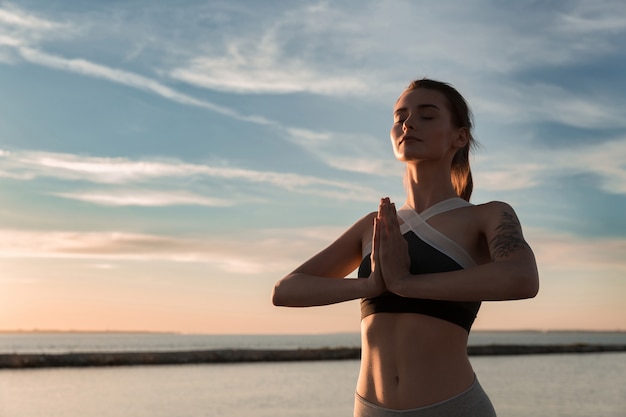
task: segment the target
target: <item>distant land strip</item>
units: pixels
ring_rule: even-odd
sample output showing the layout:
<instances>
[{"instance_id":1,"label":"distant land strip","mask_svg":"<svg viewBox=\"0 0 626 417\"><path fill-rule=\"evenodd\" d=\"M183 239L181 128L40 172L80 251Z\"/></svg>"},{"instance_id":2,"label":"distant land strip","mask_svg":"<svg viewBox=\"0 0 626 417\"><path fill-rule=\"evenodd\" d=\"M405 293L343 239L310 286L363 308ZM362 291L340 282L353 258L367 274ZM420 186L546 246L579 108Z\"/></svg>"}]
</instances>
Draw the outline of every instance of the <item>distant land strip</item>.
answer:
<instances>
[{"instance_id":1,"label":"distant land strip","mask_svg":"<svg viewBox=\"0 0 626 417\"><path fill-rule=\"evenodd\" d=\"M194 364L260 362L347 360L360 358L360 348L334 348L304 349L283 350L277 349L230 349L182 351L110 352L78 352L55 354L34 354L22 353L0 354L0 369L11 369L65 367L125 366L138 365L171 365ZM626 352L626 345L614 344L604 345L582 344L550 345L494 345L468 346L469 356L485 356L555 354L567 354L617 352Z\"/></svg>"}]
</instances>

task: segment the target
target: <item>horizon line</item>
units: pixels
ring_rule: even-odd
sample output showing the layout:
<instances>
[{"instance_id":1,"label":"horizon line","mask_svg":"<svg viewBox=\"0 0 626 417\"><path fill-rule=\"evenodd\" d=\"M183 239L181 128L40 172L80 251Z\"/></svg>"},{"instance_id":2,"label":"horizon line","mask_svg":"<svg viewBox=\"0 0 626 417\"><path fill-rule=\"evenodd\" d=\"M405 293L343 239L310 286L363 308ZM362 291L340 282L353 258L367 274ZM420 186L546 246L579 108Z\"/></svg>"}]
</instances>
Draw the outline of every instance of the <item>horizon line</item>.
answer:
<instances>
[{"instance_id":1,"label":"horizon line","mask_svg":"<svg viewBox=\"0 0 626 417\"><path fill-rule=\"evenodd\" d=\"M361 334L357 331L346 331L307 333L277 333L271 332L261 333L257 332L243 333L203 332L188 332L172 330L122 330L108 329L100 330L52 329L0 329L0 334L20 334L28 333L32 334L51 333L92 334L165 334L188 335L234 336L314 336L344 334ZM591 333L595 332L599 333L604 332L619 333L626 332L626 329L571 329L556 328L554 329L476 329L471 331L471 333L489 332L528 333L549 333L566 332L570 333L583 332Z\"/></svg>"}]
</instances>

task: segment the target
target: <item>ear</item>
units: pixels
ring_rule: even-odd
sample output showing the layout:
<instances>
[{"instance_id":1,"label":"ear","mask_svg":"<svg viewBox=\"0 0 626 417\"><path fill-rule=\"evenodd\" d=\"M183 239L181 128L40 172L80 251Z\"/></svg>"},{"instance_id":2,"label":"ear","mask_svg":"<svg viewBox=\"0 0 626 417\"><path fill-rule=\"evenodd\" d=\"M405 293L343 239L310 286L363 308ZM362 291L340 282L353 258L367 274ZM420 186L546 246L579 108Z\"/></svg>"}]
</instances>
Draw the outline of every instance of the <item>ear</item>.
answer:
<instances>
[{"instance_id":1,"label":"ear","mask_svg":"<svg viewBox=\"0 0 626 417\"><path fill-rule=\"evenodd\" d=\"M458 129L457 134L453 142L453 146L457 149L461 149L467 145L470 139L470 136L469 129L465 127L463 127Z\"/></svg>"}]
</instances>

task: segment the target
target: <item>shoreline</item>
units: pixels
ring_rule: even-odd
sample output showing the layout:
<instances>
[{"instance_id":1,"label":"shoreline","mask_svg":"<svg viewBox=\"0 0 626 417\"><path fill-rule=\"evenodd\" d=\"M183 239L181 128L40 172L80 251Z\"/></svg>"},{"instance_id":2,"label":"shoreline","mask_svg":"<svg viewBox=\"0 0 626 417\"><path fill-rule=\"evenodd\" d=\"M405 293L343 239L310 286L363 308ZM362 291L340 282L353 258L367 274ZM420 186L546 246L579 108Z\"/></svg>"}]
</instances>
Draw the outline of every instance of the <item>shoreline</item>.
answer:
<instances>
[{"instance_id":1,"label":"shoreline","mask_svg":"<svg viewBox=\"0 0 626 417\"><path fill-rule=\"evenodd\" d=\"M155 365L169 365L235 363L303 361L354 360L360 359L360 348L339 347L338 348L302 349L283 350L277 349L224 349L181 351L102 352L76 352L56 354L20 353L0 354L0 369L21 369L67 367L97 367ZM528 355L626 352L626 344L593 344L577 343L575 344L549 345L480 345L468 347L468 356L507 356Z\"/></svg>"}]
</instances>

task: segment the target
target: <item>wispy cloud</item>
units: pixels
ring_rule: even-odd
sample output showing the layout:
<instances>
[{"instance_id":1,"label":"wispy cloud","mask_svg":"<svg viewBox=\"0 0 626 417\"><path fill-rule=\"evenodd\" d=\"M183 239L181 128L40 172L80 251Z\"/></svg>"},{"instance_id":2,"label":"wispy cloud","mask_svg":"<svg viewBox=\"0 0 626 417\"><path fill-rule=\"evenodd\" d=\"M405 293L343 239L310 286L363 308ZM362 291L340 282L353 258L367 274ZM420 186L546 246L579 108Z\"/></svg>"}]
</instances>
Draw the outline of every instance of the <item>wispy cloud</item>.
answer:
<instances>
[{"instance_id":1,"label":"wispy cloud","mask_svg":"<svg viewBox=\"0 0 626 417\"><path fill-rule=\"evenodd\" d=\"M204 88L242 93L287 93L306 92L325 95L360 95L370 89L369 84L375 80L366 73L344 65L346 55L352 56L352 51L340 45L351 46L345 43L345 35L355 35L356 27L345 18L340 11L322 3L293 5L289 8L280 8L271 13L271 18L248 13L238 13L237 18L247 30L237 30L216 42L196 48L192 47L185 48L189 55L188 59L168 71L170 77ZM338 44L339 50L329 46L327 41L330 37ZM300 42L305 36L308 43L304 47ZM322 49L326 59L319 59Z\"/></svg>"},{"instance_id":2,"label":"wispy cloud","mask_svg":"<svg viewBox=\"0 0 626 417\"><path fill-rule=\"evenodd\" d=\"M314 230L308 229L261 230L252 235L247 234L245 239L241 239L231 233L230 236L186 237L175 237L114 231L106 232L46 231L0 229L0 239L4 242L0 250L0 258L57 258L96 261L100 264L111 264L117 261L133 261L140 262L157 260L161 261L176 262L208 263L226 272L248 274L286 272L305 257L321 249L339 235L342 230L335 228L321 227Z\"/></svg>"},{"instance_id":3,"label":"wispy cloud","mask_svg":"<svg viewBox=\"0 0 626 417\"><path fill-rule=\"evenodd\" d=\"M495 7L493 0L480 0L461 4L436 3L416 14L412 3L396 2L392 5L371 1L361 2L357 10L347 5L324 3L297 5L259 16L248 14L236 15L246 30L232 29L229 35L208 46L188 46L184 49L190 57L168 72L171 76L201 87L239 92L308 92L336 95L369 95L394 94L398 80L422 74L459 74L458 67L470 76L465 79L472 80L474 75L487 71L501 75L533 68L576 64L594 56L619 50L620 44L613 36L624 29L624 5L619 2L582 2L572 7L556 3L543 8L507 8ZM519 9L523 9L525 19L517 19ZM580 39L581 31L595 35ZM442 31L442 21L451 23Z\"/></svg>"},{"instance_id":4,"label":"wispy cloud","mask_svg":"<svg viewBox=\"0 0 626 417\"><path fill-rule=\"evenodd\" d=\"M9 3L4 3L0 9L0 23L8 26L38 30L49 30L62 28L64 25L41 18L29 13L27 13L17 8Z\"/></svg>"},{"instance_id":5,"label":"wispy cloud","mask_svg":"<svg viewBox=\"0 0 626 417\"><path fill-rule=\"evenodd\" d=\"M541 185L546 180L582 174L589 174L598 178L600 187L604 192L612 194L626 194L626 137L619 136L613 139L600 142L595 138L591 137L586 141L587 145L581 145L574 147L543 148L539 150L525 139L515 143L507 142L507 146L502 149L491 149L485 154L478 155L474 162L474 171L477 183L481 189L496 191L503 190L517 190L526 189Z\"/></svg>"},{"instance_id":6,"label":"wispy cloud","mask_svg":"<svg viewBox=\"0 0 626 417\"><path fill-rule=\"evenodd\" d=\"M563 161L559 161L559 165L566 167L575 172L590 173L600 177L602 190L608 193L615 194L626 194L626 137L615 140L605 142L600 144L596 144L578 152L568 150L563 152Z\"/></svg>"},{"instance_id":7,"label":"wispy cloud","mask_svg":"<svg viewBox=\"0 0 626 417\"><path fill-rule=\"evenodd\" d=\"M485 86L483 90L470 100L476 113L483 118L493 118L502 123L530 124L534 123L551 122L579 128L597 129L618 128L626 128L626 120L619 110L623 105L623 97L602 91L587 91L581 88L573 89L548 84L540 82L522 83L511 79L505 83Z\"/></svg>"},{"instance_id":8,"label":"wispy cloud","mask_svg":"<svg viewBox=\"0 0 626 417\"><path fill-rule=\"evenodd\" d=\"M272 125L276 123L260 116L241 114L234 110L205 100L201 100L179 92L153 79L127 71L112 68L82 59L69 59L49 54L32 48L20 47L17 51L26 61L48 67L103 79L156 94L166 99L183 104L207 109L220 114L240 120L263 125Z\"/></svg>"},{"instance_id":9,"label":"wispy cloud","mask_svg":"<svg viewBox=\"0 0 626 417\"><path fill-rule=\"evenodd\" d=\"M103 79L153 93L184 105L199 107L242 121L271 127L285 138L314 153L330 166L336 169L386 175L389 171L387 162L380 160L361 158L359 164L347 164L340 160L339 161L333 156L342 153L333 148L339 146L346 146L346 135L339 135L326 132L315 132L304 129L285 126L278 122L261 116L253 115L245 115L235 110L222 106L181 93L153 79L127 71L112 68L81 59L68 59L48 54L32 48L20 47L16 49L26 61L48 67ZM331 151L325 151L321 149L319 138L332 136L345 136L339 140L324 140L323 143L332 147ZM363 143L365 138L377 149L379 144L369 138L360 137L360 147L353 149L367 149ZM55 164L53 160L46 160L47 164Z\"/></svg>"},{"instance_id":10,"label":"wispy cloud","mask_svg":"<svg viewBox=\"0 0 626 417\"><path fill-rule=\"evenodd\" d=\"M399 163L393 157L390 143L388 138L378 138L365 134L350 134L325 131L312 131L304 129L288 128L286 138L290 141L297 144L322 160L328 165L339 170L362 173L373 175L397 177L403 170Z\"/></svg>"},{"instance_id":11,"label":"wispy cloud","mask_svg":"<svg viewBox=\"0 0 626 417\"><path fill-rule=\"evenodd\" d=\"M373 198L376 194L371 188L347 182L297 174L254 170L239 168L193 164L169 160L133 160L126 158L107 158L58 153L30 151L11 151L3 150L0 156L0 176L17 179L28 180L38 177L48 177L76 181L87 181L96 183L125 185L130 182L140 183L159 178L177 178L202 177L245 182L255 184L265 184L293 192L344 200L353 199L360 201ZM113 201L116 197L105 197L101 194L79 194L69 193L74 197L95 202ZM185 200L190 201L191 196L178 195L178 201ZM153 193L152 202L160 200ZM169 198L161 201L173 201Z\"/></svg>"},{"instance_id":12,"label":"wispy cloud","mask_svg":"<svg viewBox=\"0 0 626 417\"><path fill-rule=\"evenodd\" d=\"M286 93L309 92L320 94L336 95L341 92L354 94L368 89L364 81L350 75L330 74L323 78L304 60L292 59L286 62L279 58L276 46L266 38L259 43L256 39L246 43L233 41L227 48L225 55L216 57L208 56L194 57L183 67L176 68L170 71L169 76L174 79L186 82L197 86L214 90L242 93Z\"/></svg>"},{"instance_id":13,"label":"wispy cloud","mask_svg":"<svg viewBox=\"0 0 626 417\"><path fill-rule=\"evenodd\" d=\"M11 3L2 3L0 6L0 62L11 63L15 63L17 59L14 53L17 48L25 47L38 44L43 41L60 40L72 38L77 35L80 31L76 26L69 22L60 22L47 19L34 14L18 7Z\"/></svg>"},{"instance_id":14,"label":"wispy cloud","mask_svg":"<svg viewBox=\"0 0 626 417\"><path fill-rule=\"evenodd\" d=\"M560 14L557 18L557 30L564 32L569 32L575 34L582 34L605 33L612 35L616 35L620 33L626 32L626 4L618 0L611 1L588 1L578 2L570 12Z\"/></svg>"},{"instance_id":15,"label":"wispy cloud","mask_svg":"<svg viewBox=\"0 0 626 417\"><path fill-rule=\"evenodd\" d=\"M547 167L537 164L529 164L519 163L517 164L500 164L475 172L475 181L481 188L492 191L511 190L518 190L531 188L540 183L542 175L545 173ZM498 159L496 155L494 159Z\"/></svg>"},{"instance_id":16,"label":"wispy cloud","mask_svg":"<svg viewBox=\"0 0 626 417\"><path fill-rule=\"evenodd\" d=\"M626 251L626 238L596 238L576 236L565 232L558 232L535 228L527 228L525 233L537 257L537 262L543 270L552 272L563 271L589 272L588 278L592 280L595 275L601 272L605 274L608 270L613 274L626 274L626 262L623 255Z\"/></svg>"},{"instance_id":17,"label":"wispy cloud","mask_svg":"<svg viewBox=\"0 0 626 417\"><path fill-rule=\"evenodd\" d=\"M388 47L399 38L413 38L421 33L429 33L429 42L408 43L403 50L403 65L414 70L447 74L450 67L462 67L468 75L459 82L470 86L471 102L481 117L494 117L503 122L518 123L551 122L582 128L625 128L626 122L619 110L626 104L621 96L573 90L541 82L523 84L511 79L511 71L579 62L594 54L609 53L615 46L614 35L626 30L619 12L624 10L623 2L584 2L568 10L528 11L532 18L511 26L491 13L505 13L499 9L469 20L462 19L447 32L440 32L438 21L429 17L443 15L454 18L474 5L451 6L436 4L428 14L398 14L397 10L370 2L355 12L321 3L282 10L270 20L262 21L251 30L233 34L204 47L178 45L161 51L169 57L174 49L184 58L162 62L177 62L173 67L163 66L154 70L155 78L78 58L73 59L45 52L37 45L45 33L68 33L77 28L34 15L10 5L0 8L0 22L6 30L0 34L0 42L24 60L34 64L105 80L148 92L184 105L204 108L235 119L271 127L286 139L299 145L334 169L379 175L396 175L399 171L394 161L377 155L388 155L388 145L379 139L291 127L262 116L251 115L180 92L158 78L158 74L205 88L239 92L305 92L336 95L354 94L385 95L398 88L397 80L406 78L406 71L387 64L397 60L399 54ZM126 173L121 160L107 175L95 171L109 168L92 162L90 167L64 161L58 168L68 176L70 172L81 172L93 180L119 183L135 176L146 177L150 170L171 169L154 163L130 164ZM483 175L484 184L491 189L532 187L543 169L533 163L520 166L516 163L510 167L495 167ZM485 68L508 78L508 82L474 83L474 71L484 72ZM307 40L307 48L295 50L289 35L296 27ZM207 175L245 178L249 172L223 169ZM288 177L264 173L257 181L277 184ZM591 44L578 42L580 30L594 33ZM621 178L621 166L612 163L612 173ZM11 171L4 174L16 177L36 173ZM397 23L391 32L383 22L391 20ZM609 178L607 169L598 169L600 176ZM327 42L331 37L341 48L334 48ZM362 63L369 73L363 73L355 63ZM516 38L516 43L500 42L504 38ZM60 161L41 161L52 167ZM294 177L286 182L302 182L302 178ZM487 30L481 19L492 21ZM451 54L449 44L458 46ZM418 20L411 25L405 19Z\"/></svg>"},{"instance_id":18,"label":"wispy cloud","mask_svg":"<svg viewBox=\"0 0 626 417\"><path fill-rule=\"evenodd\" d=\"M324 248L344 231L340 227L317 227L311 228L261 229L243 239L235 235L198 237L194 236L178 237L121 232L39 231L0 229L0 239L4 242L0 251L0 258L58 258L84 260L109 265L119 261L131 261L140 262L156 260L174 262L208 263L224 271L243 274L286 273L313 254ZM585 238L565 233L527 227L525 234L532 246L542 270L548 273L574 271L609 272L613 275L626 272L626 262L622 259L626 249L626 238Z\"/></svg>"},{"instance_id":19,"label":"wispy cloud","mask_svg":"<svg viewBox=\"0 0 626 417\"><path fill-rule=\"evenodd\" d=\"M211 198L189 192L178 192L148 191L140 189L138 190L114 190L53 193L56 196L106 206L141 206L145 207L158 206L187 205L195 205L211 207L225 207L235 205L236 201L217 198Z\"/></svg>"},{"instance_id":20,"label":"wispy cloud","mask_svg":"<svg viewBox=\"0 0 626 417\"><path fill-rule=\"evenodd\" d=\"M28 62L46 67L110 81L155 94L164 98L181 104L203 108L230 117L240 120L263 125L274 125L273 121L254 115L245 115L232 109L182 93L152 78L125 70L111 67L79 58L68 58L44 52L38 45L45 40L49 41L50 36L61 38L72 36L81 31L78 27L65 23L57 22L38 17L28 12L10 5L5 5L0 8L0 47L9 48L22 59ZM14 60L5 59L5 62Z\"/></svg>"},{"instance_id":21,"label":"wispy cloud","mask_svg":"<svg viewBox=\"0 0 626 417\"><path fill-rule=\"evenodd\" d=\"M341 170L375 173L379 175L387 171L385 164L379 160L371 160L361 157L359 164L346 164L333 158L338 152L321 150L317 138L324 136L329 136L329 132L315 132L283 125L278 122L259 115L246 115L236 110L182 93L156 79L125 70L111 67L80 58L68 58L47 53L32 45L32 39L0 37L0 44L11 48L16 55L25 61L33 64L86 76L105 80L155 94L165 99L185 105L202 108L238 120L270 127L285 138L312 152L331 167ZM283 64L274 63L270 66L258 67L258 61L253 66L254 74L243 74L232 68L225 68L220 77L215 78L215 82L220 86L218 89L265 92L287 91L291 92L300 91L335 93L343 88L354 90L362 89L362 83L350 77L341 77L335 80L327 74L307 75L305 68L310 66L304 63L299 64L303 69L289 68ZM204 68L195 68L199 71L194 73L187 69L174 70L178 78L205 79L212 73ZM64 27L47 20L49 29L59 29ZM268 58L262 54L254 59L268 63ZM193 65L206 65L203 58L196 58L197 62ZM232 82L225 78L230 76L241 80ZM38 19L22 13L23 19ZM346 141L325 141L327 143L341 144ZM245 79L250 84L246 86L240 83ZM268 44L266 49L273 49ZM236 84L242 87L232 87ZM297 86L307 86L306 89Z\"/></svg>"}]
</instances>

